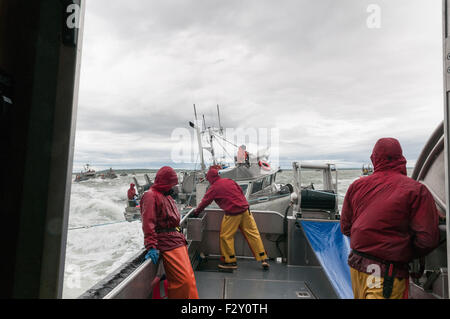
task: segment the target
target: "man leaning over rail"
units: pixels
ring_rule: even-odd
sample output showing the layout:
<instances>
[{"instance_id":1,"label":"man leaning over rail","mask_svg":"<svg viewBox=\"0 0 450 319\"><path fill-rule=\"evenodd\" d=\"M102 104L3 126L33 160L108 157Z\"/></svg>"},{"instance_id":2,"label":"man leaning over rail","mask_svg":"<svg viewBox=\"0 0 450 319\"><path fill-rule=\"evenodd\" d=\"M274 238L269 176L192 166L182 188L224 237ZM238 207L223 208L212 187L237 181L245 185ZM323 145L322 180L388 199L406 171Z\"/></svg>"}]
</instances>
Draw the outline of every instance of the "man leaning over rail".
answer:
<instances>
[{"instance_id":1,"label":"man leaning over rail","mask_svg":"<svg viewBox=\"0 0 450 319\"><path fill-rule=\"evenodd\" d=\"M145 257L146 259L151 258L153 263L156 264L159 258L159 252L162 256L166 276L168 281L168 299L198 299L198 293L194 273L189 259L186 240L184 236L180 231L180 215L174 201L171 196L172 188L178 184L178 178L175 171L171 167L165 166L158 170L154 183L151 187L143 196L140 202L141 206L142 223L145 248L149 250Z\"/></svg>"},{"instance_id":2,"label":"man leaning over rail","mask_svg":"<svg viewBox=\"0 0 450 319\"><path fill-rule=\"evenodd\" d=\"M341 221L341 230L343 234L350 237L350 244L352 251L348 258L354 295L354 299L395 299L408 298L409 276L409 270L408 263L414 259L423 257L436 248L439 242L439 232L438 227L439 217L433 197L426 186L408 177L406 169L406 160L403 156L400 144L395 138L382 138L375 144L371 157L374 168L374 173L367 177L360 178L351 184L346 194L342 208Z\"/></svg>"},{"instance_id":3,"label":"man leaning over rail","mask_svg":"<svg viewBox=\"0 0 450 319\"><path fill-rule=\"evenodd\" d=\"M240 186L233 180L226 178L221 178L218 173L218 169L210 168L206 176L206 180L211 184L201 202L193 213L196 217L214 200L225 213L222 222L220 232L220 246L222 258L222 263L219 264L219 268L226 269L236 269L237 267L234 244L234 235L239 228L247 241L256 260L260 261L264 270L269 270L269 265L267 262L267 255L261 237L254 219L249 209L249 205L244 195Z\"/></svg>"}]
</instances>

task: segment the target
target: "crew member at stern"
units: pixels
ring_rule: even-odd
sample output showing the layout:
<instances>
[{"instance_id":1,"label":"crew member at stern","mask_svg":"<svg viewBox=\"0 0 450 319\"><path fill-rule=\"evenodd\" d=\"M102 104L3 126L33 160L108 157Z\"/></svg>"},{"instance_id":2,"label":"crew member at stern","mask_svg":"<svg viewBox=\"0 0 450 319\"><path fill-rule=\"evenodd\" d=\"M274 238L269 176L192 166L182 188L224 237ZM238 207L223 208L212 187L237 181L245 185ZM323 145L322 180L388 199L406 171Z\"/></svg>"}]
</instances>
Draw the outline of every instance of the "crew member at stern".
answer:
<instances>
[{"instance_id":1,"label":"crew member at stern","mask_svg":"<svg viewBox=\"0 0 450 319\"><path fill-rule=\"evenodd\" d=\"M434 199L426 186L408 177L406 167L406 160L403 156L400 144L395 138L381 138L375 145L371 156L374 172L370 176L359 179L351 184L346 194L343 204L341 218L341 230L343 234L349 237L352 250L348 258L350 268L352 285L355 299L395 299L408 298L409 274L408 263L417 258L422 258L439 245L439 216ZM369 276L375 277L375 283L370 280Z\"/></svg>"},{"instance_id":2,"label":"crew member at stern","mask_svg":"<svg viewBox=\"0 0 450 319\"><path fill-rule=\"evenodd\" d=\"M158 170L154 183L151 187L143 196L140 202L141 206L141 213L145 247L148 251L145 257L146 259L150 258L155 265L161 255L168 283L168 299L198 299L198 293L194 274L188 254L187 246L187 242L184 236L180 231L180 215L175 203L171 196L173 187L178 184L178 178L176 173L171 167L165 166Z\"/></svg>"}]
</instances>

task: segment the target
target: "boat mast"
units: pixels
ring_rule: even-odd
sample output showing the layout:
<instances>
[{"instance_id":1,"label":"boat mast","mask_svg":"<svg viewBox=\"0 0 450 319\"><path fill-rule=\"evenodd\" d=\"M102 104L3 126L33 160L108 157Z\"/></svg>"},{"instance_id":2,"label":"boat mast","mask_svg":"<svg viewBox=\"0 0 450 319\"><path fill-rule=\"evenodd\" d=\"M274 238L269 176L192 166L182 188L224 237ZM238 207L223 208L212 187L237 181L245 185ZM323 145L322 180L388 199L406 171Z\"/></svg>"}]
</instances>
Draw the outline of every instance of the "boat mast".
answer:
<instances>
[{"instance_id":1,"label":"boat mast","mask_svg":"<svg viewBox=\"0 0 450 319\"><path fill-rule=\"evenodd\" d=\"M201 139L201 132L198 125L198 120L195 103L194 105L195 125L195 126L190 125L192 126L191 127L195 128L197 132L197 138L200 155L201 165L202 172L206 170L203 153L203 147Z\"/></svg>"},{"instance_id":2,"label":"boat mast","mask_svg":"<svg viewBox=\"0 0 450 319\"><path fill-rule=\"evenodd\" d=\"M213 144L213 136L211 127L208 128L210 139L210 152L212 156L213 161L213 165L217 165L217 162L215 158L215 154Z\"/></svg>"},{"instance_id":3,"label":"boat mast","mask_svg":"<svg viewBox=\"0 0 450 319\"><path fill-rule=\"evenodd\" d=\"M211 154L212 155L213 165L216 165L217 163L216 158L215 160L215 155L213 143L213 137L212 128L206 126L205 116L203 114L203 132L207 132L205 131L208 130L209 138L210 147L205 147Z\"/></svg>"},{"instance_id":4,"label":"boat mast","mask_svg":"<svg viewBox=\"0 0 450 319\"><path fill-rule=\"evenodd\" d=\"M217 103L217 112L218 116L219 128L220 135L223 135L223 128L221 124L221 120L220 115L219 105Z\"/></svg>"},{"instance_id":5,"label":"boat mast","mask_svg":"<svg viewBox=\"0 0 450 319\"><path fill-rule=\"evenodd\" d=\"M219 128L207 127L205 117L206 116L202 115L202 129L200 129L199 124L195 103L194 106L195 124L191 122L189 123L191 127L195 129L197 133L197 138L200 155L201 165L201 169L205 172L206 168L203 151L205 149L211 153L212 157L213 165L217 165L217 161L215 157L214 144L214 134L219 133L220 137L226 141L223 137L223 128L221 124L219 105L217 105L218 118L219 122ZM206 131L209 135L209 146L204 147L202 143L202 134L206 133Z\"/></svg>"}]
</instances>

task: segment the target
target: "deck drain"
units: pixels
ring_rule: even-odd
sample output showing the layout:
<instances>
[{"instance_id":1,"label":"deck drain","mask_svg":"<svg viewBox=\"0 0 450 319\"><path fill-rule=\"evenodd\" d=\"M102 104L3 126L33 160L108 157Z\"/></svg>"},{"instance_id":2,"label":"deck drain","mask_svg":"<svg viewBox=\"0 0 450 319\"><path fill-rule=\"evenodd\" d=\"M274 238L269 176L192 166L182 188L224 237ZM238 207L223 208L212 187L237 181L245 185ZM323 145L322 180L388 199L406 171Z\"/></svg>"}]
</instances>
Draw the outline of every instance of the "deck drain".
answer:
<instances>
[{"instance_id":1,"label":"deck drain","mask_svg":"<svg viewBox=\"0 0 450 319\"><path fill-rule=\"evenodd\" d=\"M309 298L312 296L308 293L310 292L302 291L296 291L296 294L297 298Z\"/></svg>"}]
</instances>

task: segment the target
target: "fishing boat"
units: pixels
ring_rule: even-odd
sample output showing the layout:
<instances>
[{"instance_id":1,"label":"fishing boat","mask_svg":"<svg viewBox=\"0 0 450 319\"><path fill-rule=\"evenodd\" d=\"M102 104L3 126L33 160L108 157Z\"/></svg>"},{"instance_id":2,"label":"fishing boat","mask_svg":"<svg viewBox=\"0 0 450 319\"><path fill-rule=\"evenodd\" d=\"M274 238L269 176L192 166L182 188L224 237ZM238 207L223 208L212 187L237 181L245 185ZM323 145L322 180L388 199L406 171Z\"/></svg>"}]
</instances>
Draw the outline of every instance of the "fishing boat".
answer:
<instances>
[{"instance_id":1,"label":"fishing boat","mask_svg":"<svg viewBox=\"0 0 450 319\"><path fill-rule=\"evenodd\" d=\"M262 272L259 265L252 260L253 256L242 234L237 233L235 239L236 252L239 268L235 271L219 271L217 266L220 257L219 236L221 221L224 213L221 209L209 206L198 218L191 218L193 208L183 214L180 225L188 241L188 251L194 271L200 298L226 299L231 298L246 298L255 299L274 298L286 299L351 298L351 287L348 267L344 267L349 250L348 240L340 232L337 190L337 182L332 176L337 173L333 164L312 165L294 162L292 166L294 179L292 193L286 196L289 200L287 207L281 205L265 210L252 209L252 213L258 226L268 256L272 260L270 272ZM132 298L153 298L164 290L164 270L161 262L155 265L149 260L144 261L144 249L79 297L83 299L100 298L109 299ZM307 182L301 173L307 170L314 170L322 172L324 189L319 191L301 185Z\"/></svg>"},{"instance_id":2,"label":"fishing boat","mask_svg":"<svg viewBox=\"0 0 450 319\"><path fill-rule=\"evenodd\" d=\"M110 168L106 173L102 174L101 173L101 178L104 179L113 179L118 178L117 174L114 172L112 168Z\"/></svg>"},{"instance_id":3,"label":"fishing boat","mask_svg":"<svg viewBox=\"0 0 450 319\"><path fill-rule=\"evenodd\" d=\"M197 218L191 218L193 209L184 215L181 221L181 226L188 241L188 249L195 276L200 298L227 299L282 299L353 298L347 257L350 251L348 238L341 234L337 197L333 196L337 191L337 185L331 176L334 171L337 182L337 172L331 164L313 165L297 162L292 164L293 174L293 191L288 209L252 210L268 255L271 261L271 271L262 273L256 262L252 260L252 254L241 234L237 233L235 239L238 270L224 272L217 269L220 255L219 238L221 220L224 213L219 208L209 207ZM445 216L447 210L445 201L444 128L442 123L432 135L422 151L411 177L426 185L432 194L442 216L440 228L441 234L441 241L438 247L422 260L414 260L410 265L411 271L420 275L409 280L410 299L448 299L447 246ZM144 261L144 249L126 263L81 295L80 298L97 298L110 299L133 298L159 298L164 295L164 270L161 264L154 265L150 260ZM323 171L322 191L315 190L302 180L303 172L310 169Z\"/></svg>"},{"instance_id":4,"label":"fishing boat","mask_svg":"<svg viewBox=\"0 0 450 319\"><path fill-rule=\"evenodd\" d=\"M221 124L219 105L217 105L219 128L207 127L203 116L203 128L189 121L189 126L196 131L199 150L200 169L186 172L179 173L180 184L176 186L175 199L179 209L185 211L194 206L198 205L206 192L209 185L205 178L208 167L216 167L219 171L219 175L224 178L229 178L237 182L241 188L252 210L268 210L285 211L290 204L294 187L290 184L281 184L276 182L277 174L281 171L280 167L275 168L271 167L267 153L253 154L247 151L245 145L239 146L235 145L237 153L233 160L233 166L227 165L224 160L216 159L215 141L221 140L231 144L223 135L223 128ZM128 201L124 213L125 219L130 222L140 218L140 211L133 201ZM138 199L141 198L146 188L141 186L135 177L134 181L138 191ZM211 163L207 166L204 155L205 150L211 155ZM194 114L196 122L198 122L196 109L194 104ZM146 185L150 185L150 180L146 174ZM213 203L209 206L217 208L217 204ZM206 139L208 144L204 145ZM222 147L223 144L216 143ZM315 196L320 193L315 192ZM332 167L335 172L335 166Z\"/></svg>"},{"instance_id":5,"label":"fishing boat","mask_svg":"<svg viewBox=\"0 0 450 319\"><path fill-rule=\"evenodd\" d=\"M362 168L362 175L365 176L371 175L373 172L373 166L370 164L366 165L363 165Z\"/></svg>"},{"instance_id":6,"label":"fishing boat","mask_svg":"<svg viewBox=\"0 0 450 319\"><path fill-rule=\"evenodd\" d=\"M89 164L85 164L84 168L80 173L76 174L74 182L79 182L91 179L96 178L96 171L92 169L91 168Z\"/></svg>"}]
</instances>

